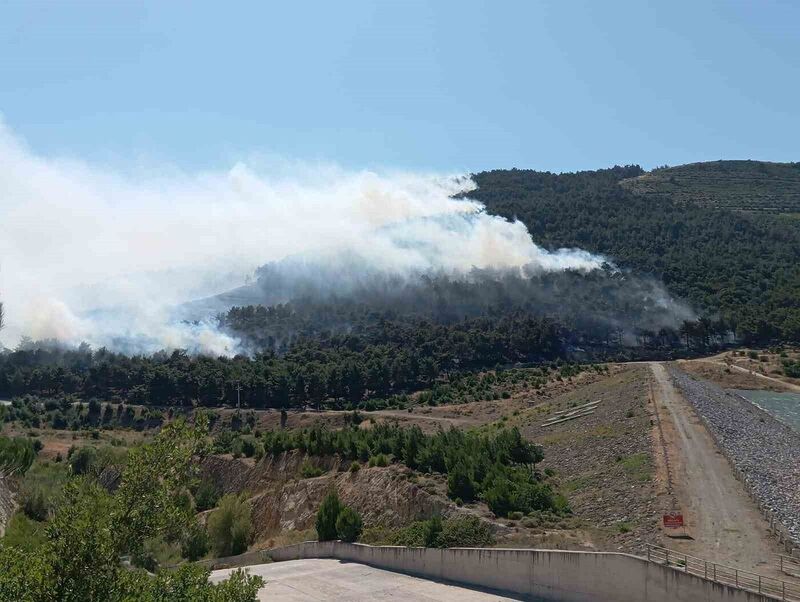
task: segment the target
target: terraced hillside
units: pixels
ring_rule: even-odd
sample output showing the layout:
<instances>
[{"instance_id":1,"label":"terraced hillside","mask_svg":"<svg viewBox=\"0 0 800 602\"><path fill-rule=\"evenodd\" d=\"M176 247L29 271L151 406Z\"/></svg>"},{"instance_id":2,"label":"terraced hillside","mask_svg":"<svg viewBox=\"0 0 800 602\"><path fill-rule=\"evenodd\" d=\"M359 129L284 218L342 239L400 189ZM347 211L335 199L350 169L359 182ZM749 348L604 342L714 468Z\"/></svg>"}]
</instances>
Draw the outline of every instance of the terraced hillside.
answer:
<instances>
[{"instance_id":1,"label":"terraced hillside","mask_svg":"<svg viewBox=\"0 0 800 602\"><path fill-rule=\"evenodd\" d=\"M696 163L666 168L661 168L621 182L622 186L635 194L655 198L668 198L679 204L690 204L750 212L761 212L800 215L800 163L776 163L748 160L738 161L720 161Z\"/></svg>"}]
</instances>

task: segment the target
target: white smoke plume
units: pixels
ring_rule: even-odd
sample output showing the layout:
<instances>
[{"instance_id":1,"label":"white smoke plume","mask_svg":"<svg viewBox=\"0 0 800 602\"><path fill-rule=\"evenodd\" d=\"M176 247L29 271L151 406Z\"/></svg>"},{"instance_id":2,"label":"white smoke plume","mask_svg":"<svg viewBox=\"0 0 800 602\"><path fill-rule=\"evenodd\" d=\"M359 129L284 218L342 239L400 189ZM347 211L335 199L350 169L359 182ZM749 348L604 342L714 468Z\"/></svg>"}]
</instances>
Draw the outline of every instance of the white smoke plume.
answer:
<instances>
[{"instance_id":1,"label":"white smoke plume","mask_svg":"<svg viewBox=\"0 0 800 602\"><path fill-rule=\"evenodd\" d=\"M2 343L12 347L22 336L145 352L165 348L181 348L217 354L234 353L237 343L207 321L189 325L171 318L173 306L224 291L244 283L260 265L298 254L320 259L333 256L358 258L351 269L361 264L383 273L466 272L474 268L554 270L592 270L601 266L603 258L578 250L547 251L535 245L524 225L486 214L478 202L450 197L474 186L468 178L422 174L347 171L328 165L277 165L250 167L241 163L227 171L192 173L170 170L121 172L75 160L38 156L0 122L0 299L5 303L6 323Z\"/></svg>"}]
</instances>

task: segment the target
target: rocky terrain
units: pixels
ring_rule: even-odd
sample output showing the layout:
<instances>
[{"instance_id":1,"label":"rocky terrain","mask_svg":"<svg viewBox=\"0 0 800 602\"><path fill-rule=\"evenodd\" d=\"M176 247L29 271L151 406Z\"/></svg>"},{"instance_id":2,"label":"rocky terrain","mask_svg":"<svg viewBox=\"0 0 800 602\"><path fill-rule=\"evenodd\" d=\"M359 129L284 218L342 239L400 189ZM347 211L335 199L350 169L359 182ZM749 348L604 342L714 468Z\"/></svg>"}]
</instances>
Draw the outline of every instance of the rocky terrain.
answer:
<instances>
[{"instance_id":1,"label":"rocky terrain","mask_svg":"<svg viewBox=\"0 0 800 602\"><path fill-rule=\"evenodd\" d=\"M748 401L706 381L701 382L674 366L669 366L671 377L687 401L691 403L703 420L722 451L742 478L758 502L780 522L796 545L800 545L800 434Z\"/></svg>"},{"instance_id":2,"label":"rocky terrain","mask_svg":"<svg viewBox=\"0 0 800 602\"><path fill-rule=\"evenodd\" d=\"M203 473L225 493L247 492L251 499L253 526L257 539L263 539L285 531L302 531L313 527L317 509L328 491L335 487L343 503L357 510L361 515L366 526L402 526L416 520L427 519L437 513L444 517L463 512L475 512L467 508L459 508L438 491L433 483L420 483L406 467L394 465L386 467L363 467L356 472L350 472L334 457L310 457L296 451L282 453L276 457L267 456L259 462L222 456L210 456L204 460ZM300 478L300 469L305 461L327 472L313 478Z\"/></svg>"}]
</instances>

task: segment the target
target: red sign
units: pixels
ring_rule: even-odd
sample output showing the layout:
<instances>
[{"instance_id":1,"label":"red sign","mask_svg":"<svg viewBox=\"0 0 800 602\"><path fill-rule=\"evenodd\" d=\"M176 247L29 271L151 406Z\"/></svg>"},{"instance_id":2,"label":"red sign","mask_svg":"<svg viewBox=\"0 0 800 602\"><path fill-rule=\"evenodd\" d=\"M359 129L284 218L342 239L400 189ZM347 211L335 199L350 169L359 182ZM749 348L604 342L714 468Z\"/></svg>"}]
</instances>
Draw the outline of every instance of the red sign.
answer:
<instances>
[{"instance_id":1,"label":"red sign","mask_svg":"<svg viewBox=\"0 0 800 602\"><path fill-rule=\"evenodd\" d=\"M684 519L682 514L678 512L673 511L663 514L663 524L665 528L679 528L684 526Z\"/></svg>"}]
</instances>

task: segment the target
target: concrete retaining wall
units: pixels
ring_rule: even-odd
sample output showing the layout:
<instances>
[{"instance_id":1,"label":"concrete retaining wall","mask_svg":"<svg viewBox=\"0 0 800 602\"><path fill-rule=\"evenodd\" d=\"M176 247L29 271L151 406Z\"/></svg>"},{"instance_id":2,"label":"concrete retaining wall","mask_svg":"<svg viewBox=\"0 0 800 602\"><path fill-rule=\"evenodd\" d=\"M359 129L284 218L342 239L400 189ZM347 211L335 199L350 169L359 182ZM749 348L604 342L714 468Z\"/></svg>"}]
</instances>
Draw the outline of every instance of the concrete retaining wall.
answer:
<instances>
[{"instance_id":1,"label":"concrete retaining wall","mask_svg":"<svg viewBox=\"0 0 800 602\"><path fill-rule=\"evenodd\" d=\"M309 558L332 558L360 563L392 571L506 592L529 599L574 602L761 602L771 598L717 583L627 554L578 552L566 551L462 548L444 549L371 546L338 542L306 542L299 544L270 550L265 553L275 561Z\"/></svg>"}]
</instances>

